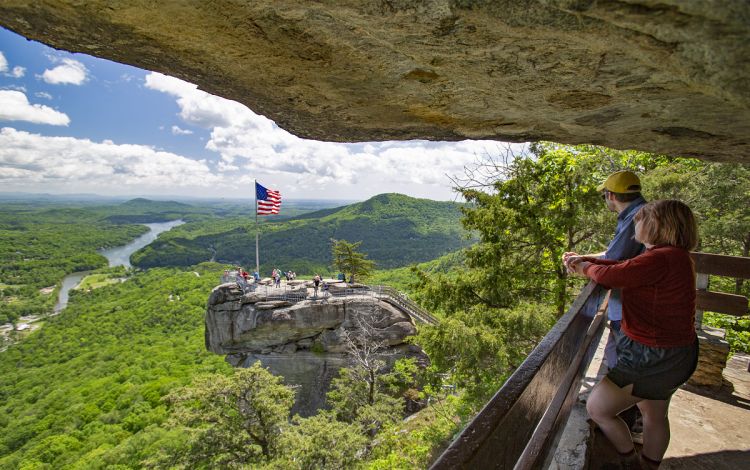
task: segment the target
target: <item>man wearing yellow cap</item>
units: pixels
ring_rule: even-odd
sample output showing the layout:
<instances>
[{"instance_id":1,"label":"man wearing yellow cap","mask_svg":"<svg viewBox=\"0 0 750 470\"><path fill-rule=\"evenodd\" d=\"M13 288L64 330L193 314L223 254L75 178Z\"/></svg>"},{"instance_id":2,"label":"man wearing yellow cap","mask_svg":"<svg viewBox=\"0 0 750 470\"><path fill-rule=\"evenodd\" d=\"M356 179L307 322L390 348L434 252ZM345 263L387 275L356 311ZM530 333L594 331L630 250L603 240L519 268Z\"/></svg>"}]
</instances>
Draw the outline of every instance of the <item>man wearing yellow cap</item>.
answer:
<instances>
[{"instance_id":1,"label":"man wearing yellow cap","mask_svg":"<svg viewBox=\"0 0 750 470\"><path fill-rule=\"evenodd\" d=\"M597 189L601 193L609 210L618 213L617 224L614 236L605 252L589 255L601 257L605 259L620 260L633 258L642 252L645 247L634 239L634 225L633 218L638 211L646 202L640 193L641 189L640 181L637 175L630 171L619 171L610 175ZM613 331L619 332L622 313L621 294L619 290L613 289L610 294L608 309L608 317L610 321L610 333L605 350L605 360L610 369L614 367L617 361L616 344ZM563 262L567 265L571 258L579 255L573 252L565 252L563 256ZM587 309L591 314L599 306L595 305L586 305Z\"/></svg>"}]
</instances>

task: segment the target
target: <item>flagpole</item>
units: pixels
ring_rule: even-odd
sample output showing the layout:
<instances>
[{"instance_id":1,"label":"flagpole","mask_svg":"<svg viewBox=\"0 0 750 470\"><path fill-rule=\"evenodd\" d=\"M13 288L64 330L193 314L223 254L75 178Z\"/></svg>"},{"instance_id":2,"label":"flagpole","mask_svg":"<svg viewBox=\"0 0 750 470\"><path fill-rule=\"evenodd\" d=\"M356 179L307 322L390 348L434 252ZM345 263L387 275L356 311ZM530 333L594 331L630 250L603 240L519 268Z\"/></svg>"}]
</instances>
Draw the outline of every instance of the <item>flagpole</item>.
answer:
<instances>
[{"instance_id":1,"label":"flagpole","mask_svg":"<svg viewBox=\"0 0 750 470\"><path fill-rule=\"evenodd\" d=\"M256 272L260 275L259 264L259 236L258 215L257 192L257 180L254 180L255 204L254 210L255 212L256 237Z\"/></svg>"}]
</instances>

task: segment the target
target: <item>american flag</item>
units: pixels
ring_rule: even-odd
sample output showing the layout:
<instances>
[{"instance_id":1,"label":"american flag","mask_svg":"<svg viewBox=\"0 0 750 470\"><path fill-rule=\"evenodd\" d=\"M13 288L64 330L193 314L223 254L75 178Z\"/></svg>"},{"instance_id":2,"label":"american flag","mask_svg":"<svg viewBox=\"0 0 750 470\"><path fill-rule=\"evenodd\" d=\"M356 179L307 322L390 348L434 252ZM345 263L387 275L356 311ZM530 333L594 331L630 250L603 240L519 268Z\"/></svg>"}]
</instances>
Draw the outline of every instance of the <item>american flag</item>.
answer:
<instances>
[{"instance_id":1,"label":"american flag","mask_svg":"<svg viewBox=\"0 0 750 470\"><path fill-rule=\"evenodd\" d=\"M256 182L257 213L257 215L266 215L279 214L281 203L281 194L279 191L268 189Z\"/></svg>"}]
</instances>

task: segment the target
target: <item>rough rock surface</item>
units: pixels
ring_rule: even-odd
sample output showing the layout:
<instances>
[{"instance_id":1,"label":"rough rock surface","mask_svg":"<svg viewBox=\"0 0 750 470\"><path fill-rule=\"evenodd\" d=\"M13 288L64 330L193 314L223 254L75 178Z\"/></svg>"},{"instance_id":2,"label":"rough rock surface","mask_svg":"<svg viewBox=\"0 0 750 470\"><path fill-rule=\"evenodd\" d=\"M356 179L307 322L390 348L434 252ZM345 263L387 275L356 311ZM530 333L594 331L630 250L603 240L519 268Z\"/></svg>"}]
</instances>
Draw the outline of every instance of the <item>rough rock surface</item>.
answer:
<instances>
[{"instance_id":1,"label":"rough rock surface","mask_svg":"<svg viewBox=\"0 0 750 470\"><path fill-rule=\"evenodd\" d=\"M247 367L258 361L276 375L282 375L287 384L297 386L296 402L292 412L308 416L325 405L325 396L331 381L341 368L349 365L346 343L347 334L356 334L359 327L358 320L362 315L374 315L377 334L372 337L372 341L382 342L388 346L383 357L389 364L402 357L414 357L426 364L427 358L419 348L405 343L406 337L416 334L416 328L408 315L387 303L366 295L362 295L295 302L268 299L255 293L243 294L235 283L218 285L211 293L205 318L205 337L207 349L218 354L226 354L228 363L238 367Z\"/></svg>"},{"instance_id":2,"label":"rough rock surface","mask_svg":"<svg viewBox=\"0 0 750 470\"><path fill-rule=\"evenodd\" d=\"M299 136L336 141L399 140L421 138L433 140L488 139L519 141L546 139L566 143L590 143L726 161L750 161L750 2L730 0L496 0L294 1L290 0L150 2L135 1L10 0L0 3L0 25L57 48L86 53L183 78L209 92L241 102Z\"/></svg>"},{"instance_id":3,"label":"rough rock surface","mask_svg":"<svg viewBox=\"0 0 750 470\"><path fill-rule=\"evenodd\" d=\"M698 337L700 342L699 357L696 370L687 383L694 386L706 387L713 389L719 389L724 385L723 372L726 366L730 350L729 344L725 339L725 331L722 329L703 326L698 333Z\"/></svg>"}]
</instances>

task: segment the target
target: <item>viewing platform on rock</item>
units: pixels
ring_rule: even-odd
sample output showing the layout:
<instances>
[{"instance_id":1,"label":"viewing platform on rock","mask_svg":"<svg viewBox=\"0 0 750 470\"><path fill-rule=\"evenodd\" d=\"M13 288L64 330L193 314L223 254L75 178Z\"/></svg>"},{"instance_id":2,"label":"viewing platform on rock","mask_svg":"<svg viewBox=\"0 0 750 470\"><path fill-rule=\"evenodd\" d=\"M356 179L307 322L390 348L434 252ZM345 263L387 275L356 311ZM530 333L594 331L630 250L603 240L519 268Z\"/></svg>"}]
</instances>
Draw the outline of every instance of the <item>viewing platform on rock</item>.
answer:
<instances>
[{"instance_id":1,"label":"viewing platform on rock","mask_svg":"<svg viewBox=\"0 0 750 470\"><path fill-rule=\"evenodd\" d=\"M236 277L234 272L227 276L222 276L221 280L222 284L228 283L237 284L244 294L252 293L270 301L280 301L299 302L305 300L316 300L323 301L332 297L342 297L356 295L368 295L388 302L411 316L416 322L435 325L439 320L417 304L404 293L390 286L378 285L368 285L357 283L349 283L336 279L322 279L316 291L313 280L299 279L287 281L282 279L280 287L274 287L272 278L265 278L256 283L252 282L244 282Z\"/></svg>"},{"instance_id":2,"label":"viewing platform on rock","mask_svg":"<svg viewBox=\"0 0 750 470\"><path fill-rule=\"evenodd\" d=\"M344 284L334 287L333 282L327 291L318 290L317 297L307 281L293 281L278 287L261 284L241 288L237 282L228 282L215 287L209 296L205 320L205 347L213 353L225 355L227 362L236 367L249 367L258 361L275 375L283 376L285 384L296 387L296 400L292 411L308 417L326 406L326 392L340 369L351 366L355 350L365 341L387 368L392 368L396 361L403 358L413 359L421 367L427 367L429 360L419 346L410 343L407 338L416 335L416 322L433 323L438 321L401 293L388 287Z\"/></svg>"}]
</instances>

